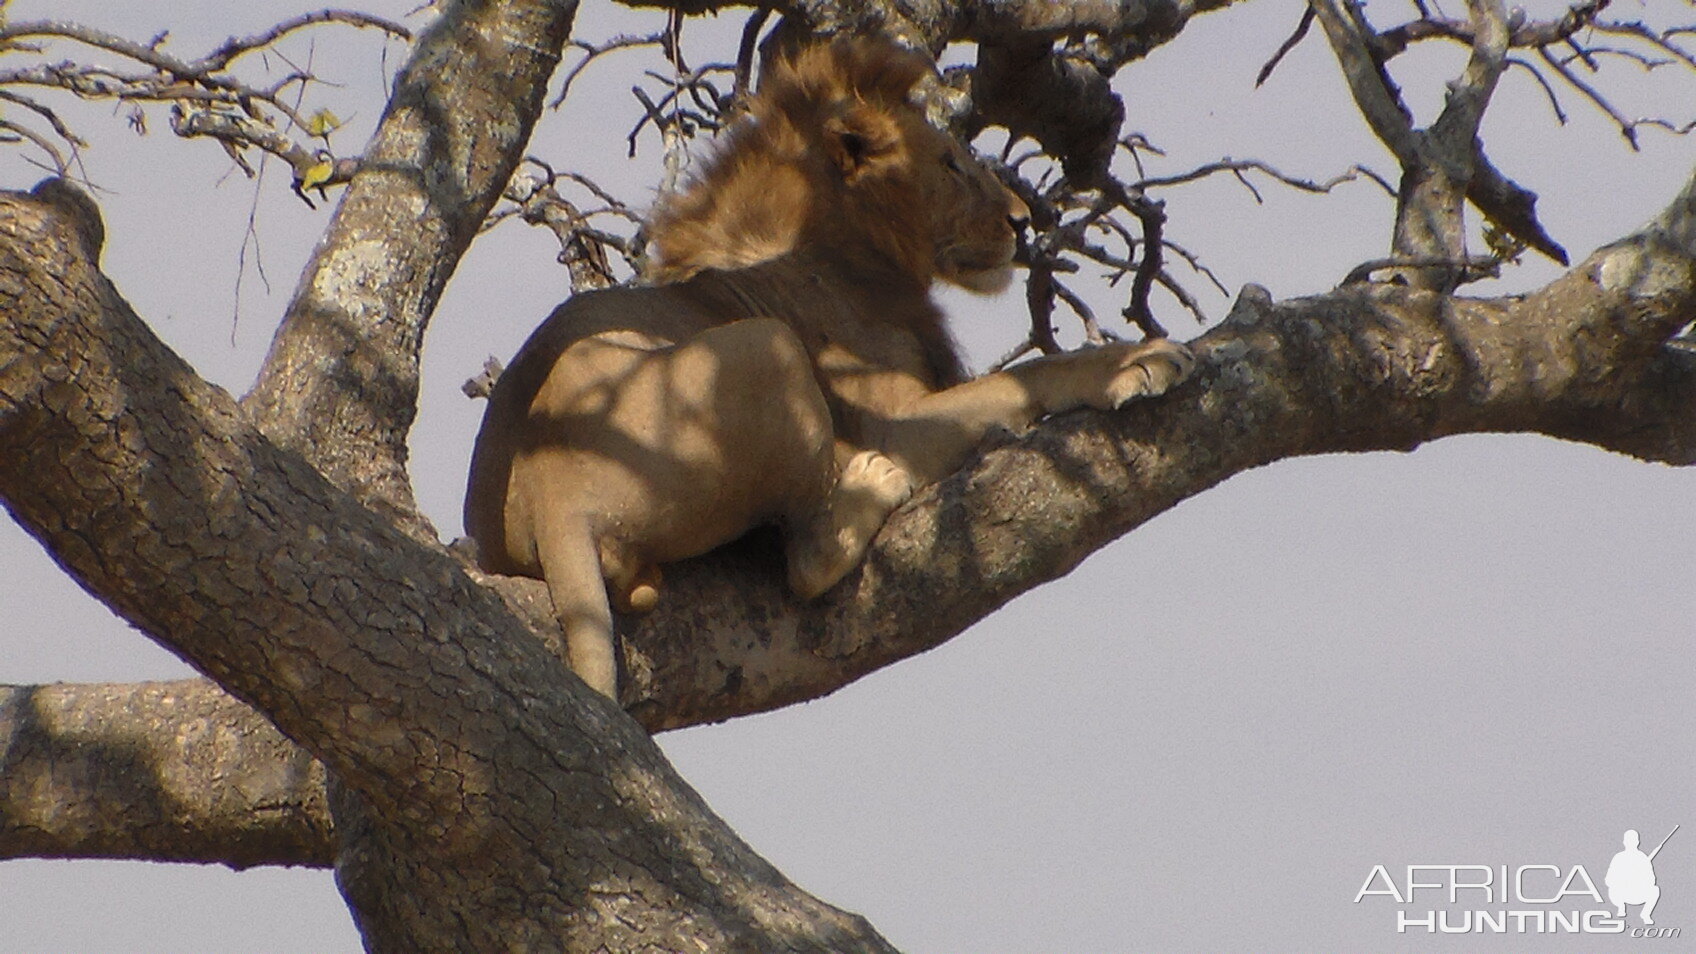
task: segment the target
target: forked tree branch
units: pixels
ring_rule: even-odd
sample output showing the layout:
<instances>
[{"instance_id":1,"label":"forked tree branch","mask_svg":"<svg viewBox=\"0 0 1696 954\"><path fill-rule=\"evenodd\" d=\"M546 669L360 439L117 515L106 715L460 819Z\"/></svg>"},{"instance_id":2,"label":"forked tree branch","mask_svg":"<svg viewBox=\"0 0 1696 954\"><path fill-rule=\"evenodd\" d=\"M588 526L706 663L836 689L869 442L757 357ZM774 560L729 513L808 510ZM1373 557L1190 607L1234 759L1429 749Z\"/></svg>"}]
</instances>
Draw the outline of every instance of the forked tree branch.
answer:
<instances>
[{"instance_id":1,"label":"forked tree branch","mask_svg":"<svg viewBox=\"0 0 1696 954\"><path fill-rule=\"evenodd\" d=\"M567 949L587 949L624 934L691 950L759 948L780 935L797 951L885 952L891 949L864 921L817 902L761 860L681 781L642 729L572 677L491 591L477 585L445 550L404 534L260 433L228 395L201 380L149 332L95 267L86 229L45 189L0 197L0 444L18 451L0 457L0 501L68 570L123 616L259 710L328 767L340 880L376 950L417 950L430 938L457 937L471 949L498 949L516 936L548 936ZM467 885L510 885L522 871L524 891L465 890Z\"/></svg>"},{"instance_id":2,"label":"forked tree branch","mask_svg":"<svg viewBox=\"0 0 1696 954\"><path fill-rule=\"evenodd\" d=\"M254 173L243 152L254 147L282 158L294 168L297 184L317 163L309 141L314 135L309 118L301 116L285 93L315 80L308 72L295 71L269 86L254 85L227 72L232 63L246 55L274 48L276 43L308 27L331 23L374 29L395 38L410 39L410 31L386 19L358 12L326 10L295 16L253 36L229 39L204 57L186 59L165 50L166 33L146 43L77 24L55 21L32 21L0 25L0 53L29 54L41 61L0 69L0 88L4 97L43 117L71 155L65 155L44 136L13 122L17 131L49 154L60 174L67 174L83 142L44 105L18 89L67 92L83 99L110 100L132 104L132 125L142 132L146 127L140 104L171 103L174 132L184 137L209 136L219 139L239 167L250 176ZM130 64L127 70L79 62L75 58L50 60L43 39L117 55ZM332 168L330 178L319 177L322 185L347 181L347 168Z\"/></svg>"},{"instance_id":3,"label":"forked tree branch","mask_svg":"<svg viewBox=\"0 0 1696 954\"><path fill-rule=\"evenodd\" d=\"M1022 591L1068 571L1085 555L1181 500L1251 467L1294 455L1409 447L1449 434L1485 431L1536 431L1676 464L1696 464L1696 353L1666 343L1696 315L1696 184L1696 179L1652 226L1593 255L1566 276L1530 296L1492 301L1465 300L1389 286L1358 287L1277 304L1246 293L1229 320L1194 342L1203 361L1195 379L1167 397L1117 414L1069 413L993 449L895 514L863 569L819 601L799 604L785 591L776 555L757 541L669 568L666 598L654 616L625 623L626 707L651 730L720 719L816 697L870 671L939 644ZM115 518L32 458L0 469L0 496L93 587L182 585L161 555L81 550L109 537L76 529L77 513L108 524ZM373 687L359 657L315 637L334 669L314 678L307 661L221 660L237 647L300 624L263 603L250 614L224 613L205 621L203 635L164 634L251 698L276 709L289 731L314 737L294 705L266 694L264 679L310 679L359 680L359 697L385 701L408 691L398 670ZM35 338L26 325L23 340L37 341L36 356L0 376L0 439L89 462L103 459L77 452L82 414L53 374L65 352L54 337ZM385 535L360 549L386 552L384 577L426 602L460 608L500 630L504 611L438 591L458 570L411 541ZM233 561L199 569L206 586L239 585L318 595L306 612L344 612L337 584L321 580L324 567L283 563L252 579ZM494 584L542 644L553 639L553 618L540 583L496 577ZM396 634L380 638L420 666L452 673L443 650L484 639ZM169 375L126 378L123 402L94 404L121 421L146 412L149 389L185 387ZM359 616L366 628L410 627L411 597ZM139 614L182 596L126 597L115 600L152 632L161 627ZM353 546L370 526L346 518L324 547ZM340 759L382 745L386 713ZM478 668L542 665L482 649ZM310 496L334 492L295 477L286 493ZM409 799L426 796L432 784L427 773L408 782ZM281 758L255 749L254 773ZM349 718L377 718L349 697ZM553 680L570 680L557 663L543 667ZM167 740L154 738L140 749L168 752ZM19 333L0 329L0 354ZM172 482L196 487L192 468ZM527 678L528 694L547 692ZM8 242L30 239L8 229Z\"/></svg>"},{"instance_id":4,"label":"forked tree branch","mask_svg":"<svg viewBox=\"0 0 1696 954\"><path fill-rule=\"evenodd\" d=\"M517 168L573 20L576 4L535 0L451 5L419 38L363 159L295 292L255 388L242 402L273 442L300 455L321 473L369 503L402 517L426 537L406 472L407 438L417 407L420 352L426 327L449 277Z\"/></svg>"}]
</instances>

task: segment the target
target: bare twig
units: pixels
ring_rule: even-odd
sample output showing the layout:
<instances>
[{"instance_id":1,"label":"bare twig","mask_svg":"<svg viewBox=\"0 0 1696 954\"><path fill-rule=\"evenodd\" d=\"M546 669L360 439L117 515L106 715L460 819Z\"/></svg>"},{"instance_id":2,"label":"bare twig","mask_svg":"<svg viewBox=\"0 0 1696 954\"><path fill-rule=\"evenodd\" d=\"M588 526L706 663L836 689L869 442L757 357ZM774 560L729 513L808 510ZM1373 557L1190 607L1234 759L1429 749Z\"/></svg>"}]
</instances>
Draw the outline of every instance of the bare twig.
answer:
<instances>
[{"instance_id":1,"label":"bare twig","mask_svg":"<svg viewBox=\"0 0 1696 954\"><path fill-rule=\"evenodd\" d=\"M1314 20L1315 12L1311 6L1306 6L1294 31L1279 47L1268 61L1263 65L1256 78L1255 84L1257 88L1264 84L1279 63L1307 34Z\"/></svg>"},{"instance_id":2,"label":"bare twig","mask_svg":"<svg viewBox=\"0 0 1696 954\"><path fill-rule=\"evenodd\" d=\"M1231 293L1214 272L1207 266L1201 262L1199 256L1186 248L1167 239L1164 243L1167 249L1176 253L1183 258L1192 271L1205 277L1222 296L1229 297Z\"/></svg>"},{"instance_id":3,"label":"bare twig","mask_svg":"<svg viewBox=\"0 0 1696 954\"><path fill-rule=\"evenodd\" d=\"M1684 27L1658 32L1640 22L1633 21L1629 22L1599 22L1594 25L1595 31L1605 34L1631 37L1653 46L1692 69L1696 71L1696 57L1670 41L1671 36L1682 33L1696 33L1696 28Z\"/></svg>"},{"instance_id":4,"label":"bare twig","mask_svg":"<svg viewBox=\"0 0 1696 954\"><path fill-rule=\"evenodd\" d=\"M1061 282L1054 281L1054 293L1061 301L1065 302L1083 324L1086 339L1090 344L1099 345L1114 339L1116 336L1100 327L1092 309L1077 295Z\"/></svg>"},{"instance_id":5,"label":"bare twig","mask_svg":"<svg viewBox=\"0 0 1696 954\"><path fill-rule=\"evenodd\" d=\"M1053 354L1062 350L1055 337L1055 333L1051 320L1054 297L1054 285L1052 263L1039 257L1031 263L1029 277L1026 283L1026 298L1031 320L1028 342L1044 354Z\"/></svg>"},{"instance_id":6,"label":"bare twig","mask_svg":"<svg viewBox=\"0 0 1696 954\"><path fill-rule=\"evenodd\" d=\"M1630 120L1617 110L1607 98L1594 87L1577 76L1570 68L1555 57L1546 49L1540 49L1539 53L1542 58L1553 70L1614 121L1623 136L1634 151L1641 150L1636 135L1636 123Z\"/></svg>"},{"instance_id":7,"label":"bare twig","mask_svg":"<svg viewBox=\"0 0 1696 954\"><path fill-rule=\"evenodd\" d=\"M1561 61L1568 64L1580 59L1595 72L1600 71L1600 58L1607 56L1625 60L1640 67L1645 71L1649 71L1674 64L1674 60L1666 58L1658 58L1642 52L1626 48L1601 46L1592 44L1583 47L1583 54L1575 53Z\"/></svg>"},{"instance_id":8,"label":"bare twig","mask_svg":"<svg viewBox=\"0 0 1696 954\"><path fill-rule=\"evenodd\" d=\"M63 91L85 99L124 101L135 106L127 115L132 127L145 132L147 117L140 104L167 103L172 107L171 127L179 136L216 138L245 175L256 174L242 153L252 147L283 158L295 169L295 188L305 198L301 185L311 169L310 187L320 188L345 181L357 167L357 160L329 160L282 130L307 133L311 123L299 113L298 96L308 82L318 82L309 70L298 69L267 87L252 85L225 72L236 59L253 52L272 54L292 66L275 44L305 29L322 24L340 24L374 29L393 37L410 38L410 32L396 23L368 14L327 9L295 16L252 36L229 39L205 56L188 60L164 50L165 34L144 43L78 24L56 21L36 21L0 25L0 47L11 53L46 55L45 46L34 40L66 41L120 56L142 68L131 72L68 60L34 63L0 71L0 98L21 106L46 120L58 138L72 147L73 158L82 141L44 104L15 90L21 86ZM282 98L291 86L297 89L295 104ZM22 137L42 147L45 138L29 134ZM321 175L328 160L329 176Z\"/></svg>"},{"instance_id":9,"label":"bare twig","mask_svg":"<svg viewBox=\"0 0 1696 954\"><path fill-rule=\"evenodd\" d=\"M734 64L712 63L674 77L668 77L649 71L646 75L667 84L669 88L657 101L638 85L630 89L643 107L643 113L627 136L628 156L636 155L638 136L651 121L667 144L668 157L701 130L716 132L728 119L725 111L729 106L728 98L722 98L708 80L709 75L734 73ZM700 107L698 111L681 107L681 97L686 94Z\"/></svg>"},{"instance_id":10,"label":"bare twig","mask_svg":"<svg viewBox=\"0 0 1696 954\"><path fill-rule=\"evenodd\" d=\"M1258 172L1292 188L1311 193L1327 193L1342 183L1355 181L1363 177L1376 183L1394 198L1395 191L1384 178L1363 166L1357 165L1323 182L1292 176L1262 161L1256 160L1235 160L1227 157L1218 161L1206 164L1184 173L1169 176L1145 178L1131 184L1130 188L1145 190L1172 186L1195 181L1217 173L1230 172L1253 191L1241 174L1248 172ZM1259 193L1255 192L1255 198L1259 201Z\"/></svg>"},{"instance_id":11,"label":"bare twig","mask_svg":"<svg viewBox=\"0 0 1696 954\"><path fill-rule=\"evenodd\" d=\"M1000 358L993 362L987 370L991 372L1001 371L1026 355L1040 350L1038 345L1028 337L1012 348Z\"/></svg>"},{"instance_id":12,"label":"bare twig","mask_svg":"<svg viewBox=\"0 0 1696 954\"><path fill-rule=\"evenodd\" d=\"M557 109L565 102L576 79L591 63L600 57L616 51L649 46L661 47L665 44L665 36L662 32L648 35L619 35L597 44L574 39L568 45L584 52L584 57L575 63L566 72L560 91L550 104L550 108Z\"/></svg>"},{"instance_id":13,"label":"bare twig","mask_svg":"<svg viewBox=\"0 0 1696 954\"><path fill-rule=\"evenodd\" d=\"M31 142L49 156L52 162L51 171L60 176L68 176L72 161L50 140L27 127L4 119L0 119L0 128L15 136Z\"/></svg>"},{"instance_id":14,"label":"bare twig","mask_svg":"<svg viewBox=\"0 0 1696 954\"><path fill-rule=\"evenodd\" d=\"M356 27L377 29L399 39L410 40L413 36L408 29L397 23L369 14L355 11L324 10L302 14L278 24L258 34L241 39L233 38L207 56L195 62L195 66L209 71L222 70L237 58L248 53L271 46L286 36L307 27L324 23L338 23Z\"/></svg>"},{"instance_id":15,"label":"bare twig","mask_svg":"<svg viewBox=\"0 0 1696 954\"><path fill-rule=\"evenodd\" d=\"M1163 202L1147 198L1142 192L1134 190L1117 190L1118 194L1113 196L1115 204L1136 217L1142 225L1141 257L1134 275L1129 303L1122 313L1149 338L1168 336L1164 328L1155 318L1148 299L1154 284L1161 273L1164 247L1162 233L1166 220Z\"/></svg>"},{"instance_id":16,"label":"bare twig","mask_svg":"<svg viewBox=\"0 0 1696 954\"><path fill-rule=\"evenodd\" d=\"M1471 45L1475 42L1476 25L1472 21L1449 19L1422 11L1421 18L1378 33L1373 42L1374 52L1382 60L1393 58L1413 43L1430 39L1444 39ZM1561 17L1546 21L1524 21L1513 25L1505 38L1508 48L1524 48L1539 47L1567 41L1584 28L1597 25L1595 20L1611 0L1586 0L1569 8Z\"/></svg>"},{"instance_id":17,"label":"bare twig","mask_svg":"<svg viewBox=\"0 0 1696 954\"><path fill-rule=\"evenodd\" d=\"M1369 282L1373 273L1391 269L1434 269L1457 270L1463 273L1465 282L1498 276L1501 260L1494 256L1472 256L1461 259L1438 257L1412 257L1392 256L1364 262L1352 269L1340 284L1345 285L1359 284Z\"/></svg>"},{"instance_id":18,"label":"bare twig","mask_svg":"<svg viewBox=\"0 0 1696 954\"><path fill-rule=\"evenodd\" d=\"M629 238L594 227L591 222L598 217L609 216L640 225L640 219L632 210L587 178L575 173L556 173L549 164L532 156L525 159L538 171L517 173L502 194L512 205L495 210L481 227L486 231L508 219L515 218L550 229L561 245L558 260L568 268L574 292L607 287L620 281L611 264L611 254L617 254L632 274L640 270L642 246L640 236ZM577 184L606 204L601 208L584 211L560 194L556 186L563 181Z\"/></svg>"},{"instance_id":19,"label":"bare twig","mask_svg":"<svg viewBox=\"0 0 1696 954\"><path fill-rule=\"evenodd\" d=\"M1541 71L1537 69L1535 65L1524 59L1510 56L1507 62L1508 67L1519 67L1529 73L1542 89L1549 103L1558 124L1567 125L1568 118L1561 105L1555 90Z\"/></svg>"},{"instance_id":20,"label":"bare twig","mask_svg":"<svg viewBox=\"0 0 1696 954\"><path fill-rule=\"evenodd\" d=\"M1207 320L1204 312L1191 294L1179 283L1174 280L1166 270L1161 269L1156 277L1157 282L1183 306L1198 324L1205 324Z\"/></svg>"}]
</instances>

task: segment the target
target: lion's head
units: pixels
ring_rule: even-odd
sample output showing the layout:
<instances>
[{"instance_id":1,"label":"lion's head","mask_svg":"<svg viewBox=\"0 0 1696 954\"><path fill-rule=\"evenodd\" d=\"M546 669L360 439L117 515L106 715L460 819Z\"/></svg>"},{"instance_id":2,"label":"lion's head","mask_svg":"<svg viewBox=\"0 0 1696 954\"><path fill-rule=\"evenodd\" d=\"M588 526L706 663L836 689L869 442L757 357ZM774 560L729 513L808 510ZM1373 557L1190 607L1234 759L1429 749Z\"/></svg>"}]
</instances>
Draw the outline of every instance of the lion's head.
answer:
<instances>
[{"instance_id":1,"label":"lion's head","mask_svg":"<svg viewBox=\"0 0 1696 954\"><path fill-rule=\"evenodd\" d=\"M682 280L704 269L736 269L768 261L803 248L857 259L873 253L926 284L937 278L983 293L1005 288L1025 207L966 147L928 123L908 95L931 68L928 58L880 39L845 38L807 48L769 70L745 117L732 127L719 153L687 189L658 206L649 229L657 253L649 277L660 282Z\"/></svg>"}]
</instances>

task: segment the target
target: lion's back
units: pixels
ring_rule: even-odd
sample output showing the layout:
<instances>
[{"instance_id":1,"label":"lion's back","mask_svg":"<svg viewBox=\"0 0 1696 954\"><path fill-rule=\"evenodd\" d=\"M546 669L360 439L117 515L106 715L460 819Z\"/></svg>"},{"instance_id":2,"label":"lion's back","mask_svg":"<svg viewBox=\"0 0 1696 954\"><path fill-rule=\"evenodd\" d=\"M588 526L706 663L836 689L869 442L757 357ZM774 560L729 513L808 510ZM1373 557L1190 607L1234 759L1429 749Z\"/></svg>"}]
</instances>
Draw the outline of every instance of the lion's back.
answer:
<instances>
[{"instance_id":1,"label":"lion's back","mask_svg":"<svg viewBox=\"0 0 1696 954\"><path fill-rule=\"evenodd\" d=\"M536 437L532 421L535 399L566 350L574 343L596 335L626 330L666 341L683 341L721 321L683 289L670 286L624 286L578 294L563 302L535 329L495 382L474 446L463 513L466 534L478 543L482 565L493 572L529 572L508 539L510 487L514 460L527 440Z\"/></svg>"}]
</instances>

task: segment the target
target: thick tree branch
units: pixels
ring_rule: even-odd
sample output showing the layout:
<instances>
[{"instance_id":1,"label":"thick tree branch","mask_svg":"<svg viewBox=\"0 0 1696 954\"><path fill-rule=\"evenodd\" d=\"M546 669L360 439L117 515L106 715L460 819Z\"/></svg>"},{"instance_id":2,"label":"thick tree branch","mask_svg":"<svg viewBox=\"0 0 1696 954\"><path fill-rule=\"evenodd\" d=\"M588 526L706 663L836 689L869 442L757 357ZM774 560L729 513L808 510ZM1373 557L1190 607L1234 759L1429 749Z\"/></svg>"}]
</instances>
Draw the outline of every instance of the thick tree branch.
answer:
<instances>
[{"instance_id":1,"label":"thick tree branch","mask_svg":"<svg viewBox=\"0 0 1696 954\"><path fill-rule=\"evenodd\" d=\"M1310 4L1326 34L1356 105L1374 133L1404 166L1417 161L1419 144L1413 130L1412 114L1401 100L1400 92L1379 62L1372 55L1371 32L1355 5L1345 0L1313 0Z\"/></svg>"},{"instance_id":2,"label":"thick tree branch","mask_svg":"<svg viewBox=\"0 0 1696 954\"><path fill-rule=\"evenodd\" d=\"M1696 184L1695 179L1661 220L1642 233L1604 249L1537 295L1493 301L1473 301L1389 286L1350 289L1264 307L1238 308L1232 319L1194 342L1203 361L1195 379L1166 398L1113 415L1067 414L983 457L960 474L921 495L891 519L862 572L815 604L798 605L784 595L777 569L757 552L722 555L668 569L666 603L625 640L632 678L626 703L652 727L683 725L811 698L859 675L936 645L1031 586L1063 574L1093 550L1182 500L1244 470L1294 455L1405 448L1453 433L1531 430L1676 464L1696 464L1696 355L1663 343L1696 316Z\"/></svg>"},{"instance_id":3,"label":"thick tree branch","mask_svg":"<svg viewBox=\"0 0 1696 954\"><path fill-rule=\"evenodd\" d=\"M1547 232L1535 214L1537 195L1503 175L1479 149L1474 155L1471 180L1465 196L1491 223L1513 238L1564 266L1569 264L1566 250Z\"/></svg>"},{"instance_id":4,"label":"thick tree branch","mask_svg":"<svg viewBox=\"0 0 1696 954\"><path fill-rule=\"evenodd\" d=\"M426 325L454 268L519 164L576 11L576 0L484 0L452 4L418 40L371 143L317 251L303 275L254 391L243 401L263 430L277 445L297 452L330 479L364 499L410 516L416 512L406 471L407 436L416 412L420 350Z\"/></svg>"},{"instance_id":5,"label":"thick tree branch","mask_svg":"<svg viewBox=\"0 0 1696 954\"><path fill-rule=\"evenodd\" d=\"M883 665L938 644L1018 593L1065 572L1094 549L1159 512L1243 470L1283 457L1354 450L1403 449L1452 433L1532 430L1677 464L1696 464L1696 354L1663 343L1696 316L1696 184L1696 179L1649 229L1599 251L1564 278L1525 298L1473 302L1387 286L1351 289L1277 304L1246 294L1228 321L1196 342L1204 361L1195 381L1164 400L1117 415L1069 414L985 454L960 474L923 494L891 520L864 570L818 602L799 604L784 591L775 550L758 540L668 569L667 598L651 618L626 622L627 706L652 730L726 718L820 695ZM533 581L489 578L545 641L554 627L545 591ZM276 757L256 749L257 773ZM168 749L162 738L144 748Z\"/></svg>"},{"instance_id":6,"label":"thick tree branch","mask_svg":"<svg viewBox=\"0 0 1696 954\"><path fill-rule=\"evenodd\" d=\"M1469 0L1471 16L1465 36L1473 49L1461 76L1450 84L1444 108L1430 127L1418 130L1383 62L1400 49L1372 30L1359 6L1347 0L1312 0L1311 9L1323 26L1356 103L1374 133L1395 156L1403 168L1392 245L1394 258L1408 261L1453 262L1453 267L1429 266L1397 271L1402 282L1430 290L1451 291L1473 275L1467 252L1463 205L1470 200L1498 230L1566 265L1566 253L1545 231L1535 216L1535 195L1501 174L1486 157L1478 134L1485 110L1508 61L1507 51L1516 36L1501 0Z\"/></svg>"},{"instance_id":7,"label":"thick tree branch","mask_svg":"<svg viewBox=\"0 0 1696 954\"><path fill-rule=\"evenodd\" d=\"M351 652L346 639L373 621L407 611L378 592L382 552L405 538L328 486L296 457L276 450L254 432L227 394L204 383L145 328L92 265L60 207L13 194L0 199L0 438L9 451L0 458L0 495L19 522L43 539L67 568L138 626L188 658L339 768L371 780L405 771L411 755L377 729L386 717L369 686L355 689L332 656ZM346 710L335 717L296 697L304 682ZM339 564L322 553L357 540L366 557L345 551ZM266 635L256 642L239 634L248 627ZM348 721L367 725L348 733Z\"/></svg>"},{"instance_id":8,"label":"thick tree branch","mask_svg":"<svg viewBox=\"0 0 1696 954\"><path fill-rule=\"evenodd\" d=\"M628 7L670 9L692 15L732 7L773 6L806 23L809 29L827 33L880 28L896 33L903 32L933 48L958 39L989 43L1068 39L1090 34L1119 44L1134 45L1143 53L1176 35L1193 15L1224 8L1239 0L923 0L874 0L849 4L836 0L660 0L618 0Z\"/></svg>"},{"instance_id":9,"label":"thick tree branch","mask_svg":"<svg viewBox=\"0 0 1696 954\"><path fill-rule=\"evenodd\" d=\"M0 200L0 501L90 591L273 721L281 736L205 685L15 689L0 694L0 853L131 856L170 842L179 856L241 864L336 857L341 881L373 951L425 950L450 937L466 948L888 951L865 922L816 902L751 853L675 775L642 731L575 681L557 659L545 596L533 582L479 579L418 529L405 479L404 441L416 400L418 345L441 288L517 162L575 7L567 1L477 0L452 6L418 48L246 406L202 381L144 327L97 269L99 221L75 191L51 184ZM1198 341L1202 371L1169 398L1114 415L1068 414L991 450L894 516L864 567L824 599L800 605L784 592L772 548L758 541L673 569L665 609L627 628L628 708L653 728L737 715L812 697L941 641L1160 511L1242 470L1294 454L1399 447L1466 430L1537 430L1682 464L1696 461L1696 372L1689 352L1665 344L1696 312L1696 181L1653 228L1598 253L1570 275L1526 299L1472 302L1410 288L1354 288L1282 305L1246 294L1230 320ZM1106 73L1140 42L1177 28L1157 17L1122 34L1061 23L1066 64ZM925 14L1148 17L1201 5L960 3ZM1474 103L1452 100L1445 124L1472 131L1502 61L1500 3L1475 0L1498 24L1475 35ZM889 5L911 23L926 8ZM334 808L334 845L321 806Z\"/></svg>"},{"instance_id":10,"label":"thick tree branch","mask_svg":"<svg viewBox=\"0 0 1696 954\"><path fill-rule=\"evenodd\" d=\"M1483 116L1505 66L1510 34L1505 6L1502 0L1472 0L1469 4L1475 23L1469 59L1460 78L1451 84L1445 106L1431 128L1431 133L1445 153L1455 153L1469 168Z\"/></svg>"},{"instance_id":11,"label":"thick tree branch","mask_svg":"<svg viewBox=\"0 0 1696 954\"><path fill-rule=\"evenodd\" d=\"M281 735L265 719L204 679L175 682L119 685L0 686L0 857L107 858L220 863L239 868L265 864L329 866L335 854L322 765Z\"/></svg>"},{"instance_id":12,"label":"thick tree branch","mask_svg":"<svg viewBox=\"0 0 1696 954\"><path fill-rule=\"evenodd\" d=\"M863 920L831 909L797 889L739 841L674 772L641 729L580 683L447 553L404 534L258 434L227 394L201 381L143 326L87 257L85 231L56 202L13 194L0 199L0 447L0 500L76 579L142 630L188 659L322 760L346 788L333 792L340 879L373 951L416 951L443 937L460 937L469 949L498 949L521 937L551 938L565 949L660 947L710 950L885 951L889 948Z\"/></svg>"}]
</instances>

